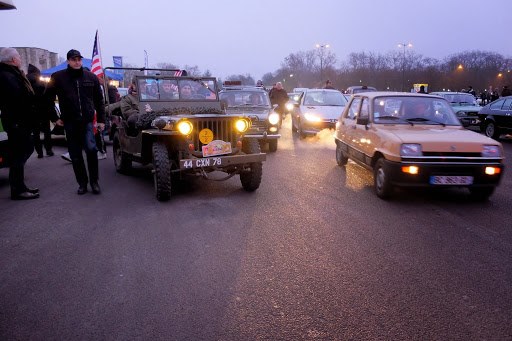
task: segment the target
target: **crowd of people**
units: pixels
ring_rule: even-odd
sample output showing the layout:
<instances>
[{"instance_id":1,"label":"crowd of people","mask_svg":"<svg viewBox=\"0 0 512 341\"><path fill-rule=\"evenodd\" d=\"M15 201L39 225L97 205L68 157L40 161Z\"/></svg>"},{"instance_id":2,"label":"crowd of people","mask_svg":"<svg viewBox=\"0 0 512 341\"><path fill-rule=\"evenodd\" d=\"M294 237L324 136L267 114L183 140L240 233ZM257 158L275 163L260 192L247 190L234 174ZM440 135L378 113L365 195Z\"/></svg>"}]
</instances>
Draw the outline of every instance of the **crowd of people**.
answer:
<instances>
[{"instance_id":1,"label":"crowd of people","mask_svg":"<svg viewBox=\"0 0 512 341\"><path fill-rule=\"evenodd\" d=\"M100 194L98 167L98 145L101 145L101 133L104 129L105 123L104 98L98 77L84 68L82 62L83 57L78 50L70 50L67 54L67 68L54 73L46 86L39 81L40 70L33 66L29 67L28 77L21 68L22 62L20 54L13 48L3 48L0 52L0 107L2 124L8 137L9 182L13 201L39 198L39 188L26 186L24 168L26 162L35 149L39 157L43 157L43 144L48 156L54 156L51 144L51 136L49 130L49 121L53 120L56 125L64 128L70 157L78 187L77 193L81 195L87 193L89 184L93 193ZM61 116L57 115L54 102L58 97ZM85 150L87 162L87 169L82 155ZM40 141L40 132L43 132L44 140Z\"/></svg>"}]
</instances>

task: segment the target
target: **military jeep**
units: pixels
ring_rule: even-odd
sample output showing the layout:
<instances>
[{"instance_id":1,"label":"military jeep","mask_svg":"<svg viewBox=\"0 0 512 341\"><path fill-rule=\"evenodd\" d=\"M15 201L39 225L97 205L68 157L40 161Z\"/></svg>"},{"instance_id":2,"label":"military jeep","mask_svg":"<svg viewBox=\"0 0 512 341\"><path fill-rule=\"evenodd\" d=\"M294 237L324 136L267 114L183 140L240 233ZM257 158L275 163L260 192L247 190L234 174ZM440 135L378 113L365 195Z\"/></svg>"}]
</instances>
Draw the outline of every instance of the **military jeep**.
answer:
<instances>
[{"instance_id":1,"label":"military jeep","mask_svg":"<svg viewBox=\"0 0 512 341\"><path fill-rule=\"evenodd\" d=\"M262 174L262 163L266 158L266 154L260 152L260 147L257 139L244 137L244 133L251 128L251 121L249 117L226 115L221 108L215 78L199 78L167 75L163 72L155 75L135 75L134 80L138 90L139 112L134 129L128 125L124 116L112 116L113 150L115 168L120 173L127 173L132 166L132 162L137 162L143 165L152 165L154 178L154 186L157 199L161 201L170 200L172 180L179 180L188 175L197 176L212 180L226 180L238 174L243 188L247 191L255 191L260 185ZM221 178L211 175L216 170L227 174Z\"/></svg>"},{"instance_id":2,"label":"military jeep","mask_svg":"<svg viewBox=\"0 0 512 341\"><path fill-rule=\"evenodd\" d=\"M249 117L252 122L252 127L245 135L258 139L262 150L267 143L269 152L277 152L278 140L281 136L279 132L281 121L281 115L274 111L276 105L272 106L270 100L268 93L262 87L250 86L244 86L238 81L226 81L222 90L219 93L221 104L226 113L230 115L243 115Z\"/></svg>"}]
</instances>

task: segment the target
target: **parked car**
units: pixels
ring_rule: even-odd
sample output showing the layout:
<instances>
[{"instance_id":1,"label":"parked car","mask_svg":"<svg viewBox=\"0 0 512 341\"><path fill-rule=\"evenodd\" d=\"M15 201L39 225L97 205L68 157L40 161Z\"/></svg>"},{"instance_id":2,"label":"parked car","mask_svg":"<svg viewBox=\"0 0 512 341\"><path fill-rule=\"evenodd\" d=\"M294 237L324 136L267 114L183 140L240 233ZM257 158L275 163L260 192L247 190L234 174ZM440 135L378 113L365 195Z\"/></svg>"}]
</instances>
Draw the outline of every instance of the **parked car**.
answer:
<instances>
[{"instance_id":1,"label":"parked car","mask_svg":"<svg viewBox=\"0 0 512 341\"><path fill-rule=\"evenodd\" d=\"M429 94L440 96L445 98L449 102L457 116L461 122L464 127L475 130L480 130L480 120L478 114L482 107L478 103L476 99L472 94L461 92L432 92Z\"/></svg>"},{"instance_id":2,"label":"parked car","mask_svg":"<svg viewBox=\"0 0 512 341\"><path fill-rule=\"evenodd\" d=\"M225 86L219 93L219 97L227 114L236 116L243 115L250 118L252 122L250 129L245 134L245 136L258 139L261 149L268 144L269 152L277 152L278 140L281 136L279 133L280 121L280 114L274 111L270 103L268 92L261 87L236 85L232 86Z\"/></svg>"},{"instance_id":3,"label":"parked car","mask_svg":"<svg viewBox=\"0 0 512 341\"><path fill-rule=\"evenodd\" d=\"M292 132L298 132L300 137L302 138L308 135L313 135L324 129L334 129L337 121L347 102L346 99L340 91L331 89L307 89L303 94L295 110L292 114Z\"/></svg>"},{"instance_id":4,"label":"parked car","mask_svg":"<svg viewBox=\"0 0 512 341\"><path fill-rule=\"evenodd\" d=\"M346 94L353 94L363 92L368 92L377 91L375 87L368 86L364 85L360 86L349 86L345 91Z\"/></svg>"},{"instance_id":5,"label":"parked car","mask_svg":"<svg viewBox=\"0 0 512 341\"><path fill-rule=\"evenodd\" d=\"M130 126L123 116L112 115L113 152L114 166L119 173L128 173L133 162L151 166L153 175L156 198L160 201L170 200L172 183L186 176L194 176L212 180L226 180L238 174L242 187L245 191L254 191L260 186L262 175L262 163L266 158L266 154L260 152L260 146L256 138L249 138L244 135L251 128L251 119L245 115L228 115L222 110L217 88L216 78L210 77L199 78L184 76L168 76L160 75L137 75L133 78L138 87L139 112L135 126ZM222 172L227 175L222 178L212 176L212 172ZM149 91L148 84L158 87L155 93ZM110 68L114 69L137 70L132 68ZM170 82L171 93L165 90Z\"/></svg>"},{"instance_id":6,"label":"parked car","mask_svg":"<svg viewBox=\"0 0 512 341\"><path fill-rule=\"evenodd\" d=\"M484 106L480 111L478 116L481 123L482 132L487 136L492 138L497 139L504 133L512 133L512 96L506 96Z\"/></svg>"},{"instance_id":7,"label":"parked car","mask_svg":"<svg viewBox=\"0 0 512 341\"><path fill-rule=\"evenodd\" d=\"M461 124L450 105L444 98L432 95L382 92L354 94L343 112L335 132L336 158L338 165L343 166L347 164L349 158L374 172L374 189L377 196L384 199L389 198L396 187L467 187L474 198L484 200L488 198L499 184L504 165L504 152L500 143L478 133L465 129Z\"/></svg>"}]
</instances>

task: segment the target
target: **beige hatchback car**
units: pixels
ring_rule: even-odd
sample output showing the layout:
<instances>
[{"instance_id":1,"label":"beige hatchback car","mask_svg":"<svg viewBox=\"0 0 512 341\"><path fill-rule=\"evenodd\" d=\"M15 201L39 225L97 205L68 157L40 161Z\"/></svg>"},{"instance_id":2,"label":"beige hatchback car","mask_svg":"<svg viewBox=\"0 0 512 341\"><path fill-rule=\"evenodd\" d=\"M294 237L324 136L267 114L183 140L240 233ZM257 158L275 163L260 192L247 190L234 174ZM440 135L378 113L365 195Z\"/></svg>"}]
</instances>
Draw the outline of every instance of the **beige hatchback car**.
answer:
<instances>
[{"instance_id":1,"label":"beige hatchback car","mask_svg":"<svg viewBox=\"0 0 512 341\"><path fill-rule=\"evenodd\" d=\"M499 183L504 167L504 152L500 143L483 135L464 129L449 103L443 98L438 96L409 93L373 92L369 93L354 94L342 114L336 126L335 136L336 148L336 160L339 166L345 166L349 158L374 172L374 188L378 197L385 199L390 197L395 187L466 187L475 199L485 200L490 197Z\"/></svg>"}]
</instances>

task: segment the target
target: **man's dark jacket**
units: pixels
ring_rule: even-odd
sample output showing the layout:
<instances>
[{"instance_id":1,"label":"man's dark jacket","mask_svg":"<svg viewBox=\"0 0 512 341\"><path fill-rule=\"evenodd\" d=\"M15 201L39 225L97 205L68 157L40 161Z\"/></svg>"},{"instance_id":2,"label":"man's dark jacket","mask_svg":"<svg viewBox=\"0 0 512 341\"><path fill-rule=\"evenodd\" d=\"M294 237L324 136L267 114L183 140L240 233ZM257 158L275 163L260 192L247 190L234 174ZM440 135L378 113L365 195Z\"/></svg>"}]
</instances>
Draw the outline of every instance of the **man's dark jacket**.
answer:
<instances>
[{"instance_id":1,"label":"man's dark jacket","mask_svg":"<svg viewBox=\"0 0 512 341\"><path fill-rule=\"evenodd\" d=\"M44 98L45 86L44 82L40 80L41 72L35 65L29 64L28 68L27 77L34 91L35 95L35 99L34 101L37 118L42 122L46 122L50 120L54 123L58 118L54 110L49 110L46 105L46 102Z\"/></svg>"},{"instance_id":2,"label":"man's dark jacket","mask_svg":"<svg viewBox=\"0 0 512 341\"><path fill-rule=\"evenodd\" d=\"M58 97L61 114L60 118L65 122L82 122L87 123L93 121L95 109L97 113L97 123L105 123L104 102L102 92L98 78L93 73L82 68L78 69L74 69L68 66L67 69L56 72L51 75L50 81L47 85L45 93L45 97L53 103L56 95Z\"/></svg>"},{"instance_id":3,"label":"man's dark jacket","mask_svg":"<svg viewBox=\"0 0 512 341\"><path fill-rule=\"evenodd\" d=\"M27 129L36 124L35 114L33 106L34 102L34 93L27 78L21 70L14 66L4 63L0 63L0 107L2 123L5 130L9 133L9 129L18 127Z\"/></svg>"}]
</instances>

